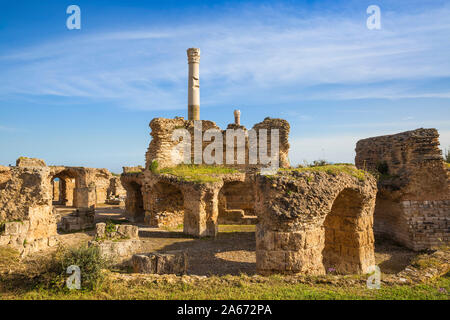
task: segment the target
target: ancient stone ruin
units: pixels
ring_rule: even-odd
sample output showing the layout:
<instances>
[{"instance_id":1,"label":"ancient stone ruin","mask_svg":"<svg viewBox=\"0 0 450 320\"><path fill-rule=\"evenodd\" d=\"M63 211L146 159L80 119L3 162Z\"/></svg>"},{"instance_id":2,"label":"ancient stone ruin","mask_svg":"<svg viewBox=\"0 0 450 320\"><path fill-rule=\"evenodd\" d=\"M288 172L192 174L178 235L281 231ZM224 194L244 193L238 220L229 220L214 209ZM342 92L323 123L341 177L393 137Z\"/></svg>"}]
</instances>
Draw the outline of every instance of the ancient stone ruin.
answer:
<instances>
[{"instance_id":1,"label":"ancient stone ruin","mask_svg":"<svg viewBox=\"0 0 450 320\"><path fill-rule=\"evenodd\" d=\"M217 237L219 224L256 224L256 271L262 274L279 273L320 275L332 271L342 273L367 273L374 265L374 233L395 240L414 250L428 249L449 243L449 215L450 211L449 168L444 162L439 148L438 135L436 129L419 129L398 134L361 140L356 145L356 165L342 165L305 168L291 168L288 157L290 124L284 119L266 118L249 130L241 124L241 111L234 110L234 121L223 131L212 121L200 119L199 73L200 49L190 48L188 52L189 71L188 90L188 120L178 117L173 119L155 118L150 123L152 139L145 154L145 166L124 167L120 178L103 169L59 166L48 166L40 159L19 158L15 167L0 167L0 245L13 246L25 254L53 246L57 241L57 223L64 231L74 231L96 226L95 237L89 245L99 247L102 254L118 263L131 264L137 273L186 273L189 257L182 251L155 252L150 240L139 238L139 227L162 228L182 226L185 237ZM116 225L95 222L96 206L106 203L120 204L125 201L125 215L132 224ZM59 218L59 207L72 207L74 212ZM199 155L210 153L217 162L211 162ZM275 169L265 160L269 158L278 165ZM260 141L267 142L264 149Z\"/></svg>"},{"instance_id":2,"label":"ancient stone ruin","mask_svg":"<svg viewBox=\"0 0 450 320\"><path fill-rule=\"evenodd\" d=\"M414 250L418 250L435 248L449 243L450 239L450 171L443 159L439 144L439 135L436 129L418 129L397 134L359 140L356 147L356 157L355 162L358 168L374 172L379 176L378 183L379 189L376 202L374 231L378 234L387 236Z\"/></svg>"},{"instance_id":3,"label":"ancient stone ruin","mask_svg":"<svg viewBox=\"0 0 450 320\"><path fill-rule=\"evenodd\" d=\"M108 193L112 195L123 189L108 170L77 167L47 166L43 160L31 158L22 157L17 160L15 167L0 167L0 222L2 223L0 231L0 245L10 245L16 248L23 254L34 252L56 245L57 225L59 219L62 231L74 231L94 227L94 211L97 204L106 202ZM58 218L54 205L60 205L73 208L73 214Z\"/></svg>"}]
</instances>

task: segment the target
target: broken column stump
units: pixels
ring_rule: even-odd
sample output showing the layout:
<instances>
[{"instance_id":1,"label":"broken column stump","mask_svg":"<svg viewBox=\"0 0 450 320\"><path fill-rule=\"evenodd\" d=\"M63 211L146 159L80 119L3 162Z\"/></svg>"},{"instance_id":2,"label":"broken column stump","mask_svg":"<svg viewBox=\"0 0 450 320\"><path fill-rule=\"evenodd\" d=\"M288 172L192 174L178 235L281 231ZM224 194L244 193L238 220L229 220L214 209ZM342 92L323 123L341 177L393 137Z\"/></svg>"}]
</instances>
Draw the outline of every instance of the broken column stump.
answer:
<instances>
[{"instance_id":1,"label":"broken column stump","mask_svg":"<svg viewBox=\"0 0 450 320\"><path fill-rule=\"evenodd\" d=\"M178 250L176 251L168 251L164 253L156 253L139 254L133 255L132 260L133 268L135 273L158 274L186 274L187 270L187 254L183 251Z\"/></svg>"}]
</instances>

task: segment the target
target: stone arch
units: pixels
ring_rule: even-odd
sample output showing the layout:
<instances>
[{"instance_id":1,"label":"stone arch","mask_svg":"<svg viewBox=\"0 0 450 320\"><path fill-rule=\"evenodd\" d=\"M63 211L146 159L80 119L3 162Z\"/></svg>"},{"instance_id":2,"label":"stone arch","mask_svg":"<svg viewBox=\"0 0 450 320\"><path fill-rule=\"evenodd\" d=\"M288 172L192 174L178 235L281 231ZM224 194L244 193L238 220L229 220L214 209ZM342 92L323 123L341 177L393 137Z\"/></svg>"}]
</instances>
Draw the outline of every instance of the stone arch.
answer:
<instances>
[{"instance_id":1,"label":"stone arch","mask_svg":"<svg viewBox=\"0 0 450 320\"><path fill-rule=\"evenodd\" d=\"M51 176L51 180L53 195L53 204L57 204L72 207L78 207L78 201L77 192L80 184L78 176L75 171L69 169L65 169Z\"/></svg>"},{"instance_id":2,"label":"stone arch","mask_svg":"<svg viewBox=\"0 0 450 320\"><path fill-rule=\"evenodd\" d=\"M346 188L339 193L333 202L331 210L326 216L322 225L324 237L324 246L322 252L322 262L326 272L351 273L360 273L365 272L371 260L370 253L373 252L373 234L372 229L371 216L364 214L365 210L365 200L363 194L354 189Z\"/></svg>"},{"instance_id":3,"label":"stone arch","mask_svg":"<svg viewBox=\"0 0 450 320\"><path fill-rule=\"evenodd\" d=\"M255 209L255 197L252 184L248 182L238 181L233 181L229 182L225 182L219 192L218 199L219 212L218 223L221 224L248 224L256 222Z\"/></svg>"},{"instance_id":4,"label":"stone arch","mask_svg":"<svg viewBox=\"0 0 450 320\"><path fill-rule=\"evenodd\" d=\"M184 196L182 190L176 185L172 183L164 181L159 181L151 187L150 196L150 204L149 211L146 215L145 220L149 225L158 227L165 226L175 227L182 224L184 219Z\"/></svg>"}]
</instances>

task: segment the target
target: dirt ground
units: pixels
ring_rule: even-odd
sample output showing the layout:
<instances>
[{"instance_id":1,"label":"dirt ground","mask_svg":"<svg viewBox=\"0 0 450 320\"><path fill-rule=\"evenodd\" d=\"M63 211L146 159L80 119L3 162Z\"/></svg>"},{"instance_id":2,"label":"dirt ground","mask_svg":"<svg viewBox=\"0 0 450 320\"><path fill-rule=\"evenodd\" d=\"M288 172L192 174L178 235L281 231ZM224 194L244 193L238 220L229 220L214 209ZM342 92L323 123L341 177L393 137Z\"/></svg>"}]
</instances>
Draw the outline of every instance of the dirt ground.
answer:
<instances>
[{"instance_id":1,"label":"dirt ground","mask_svg":"<svg viewBox=\"0 0 450 320\"><path fill-rule=\"evenodd\" d=\"M185 250L189 258L188 273L194 275L224 275L228 274L237 275L244 273L251 275L255 274L256 262L254 225L220 225L218 235L215 239L211 238L205 238L199 239L186 237L181 230L167 230L139 225L139 235L142 240L150 241L149 249L166 251L171 250ZM376 239L375 248L375 259L382 272L386 274L396 273L404 269L417 254L386 239ZM95 231L90 231L59 235L62 243L68 246L75 246L85 243L93 238ZM127 221L119 207L103 207L96 210L96 221L117 220Z\"/></svg>"}]
</instances>

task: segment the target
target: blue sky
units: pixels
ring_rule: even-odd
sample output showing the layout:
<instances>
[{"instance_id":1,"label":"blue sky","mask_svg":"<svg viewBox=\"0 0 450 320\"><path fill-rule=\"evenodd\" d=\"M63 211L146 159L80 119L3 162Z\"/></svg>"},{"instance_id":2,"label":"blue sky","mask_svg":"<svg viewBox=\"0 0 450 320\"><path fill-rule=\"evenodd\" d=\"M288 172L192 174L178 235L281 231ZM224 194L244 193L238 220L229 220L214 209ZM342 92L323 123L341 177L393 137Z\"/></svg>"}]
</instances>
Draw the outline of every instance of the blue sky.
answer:
<instances>
[{"instance_id":1,"label":"blue sky","mask_svg":"<svg viewBox=\"0 0 450 320\"><path fill-rule=\"evenodd\" d=\"M150 140L148 122L155 117L187 116L187 67L186 48L201 47L200 81L201 85L201 118L213 120L222 127L233 121L233 110L239 107L243 124L249 128L267 116L284 118L291 122L290 157L292 164L321 159L337 162L353 162L356 141L363 138L425 127L436 127L441 135L441 147L450 147L450 3L443 1L194 1L8 1L0 0L0 164L13 164L19 156L40 157L50 164L104 167L119 173L122 166L142 164ZM382 30L368 30L366 7L377 4L381 9ZM81 30L68 30L66 9L71 3L81 7Z\"/></svg>"}]
</instances>

